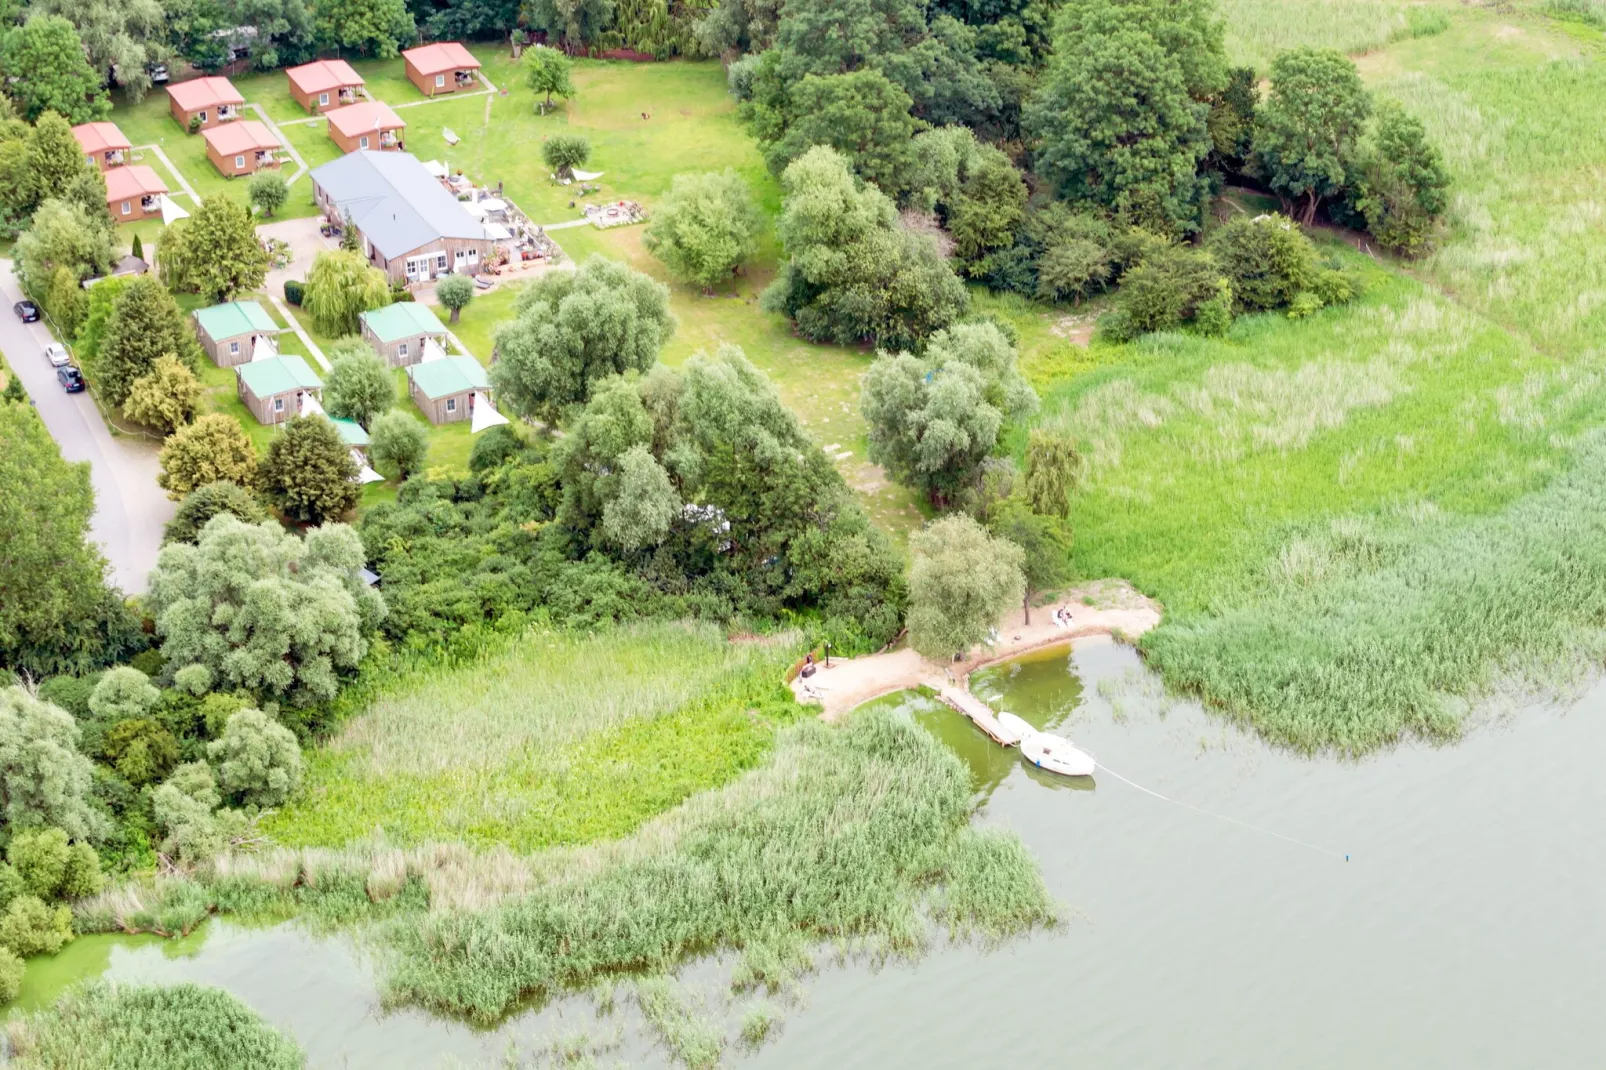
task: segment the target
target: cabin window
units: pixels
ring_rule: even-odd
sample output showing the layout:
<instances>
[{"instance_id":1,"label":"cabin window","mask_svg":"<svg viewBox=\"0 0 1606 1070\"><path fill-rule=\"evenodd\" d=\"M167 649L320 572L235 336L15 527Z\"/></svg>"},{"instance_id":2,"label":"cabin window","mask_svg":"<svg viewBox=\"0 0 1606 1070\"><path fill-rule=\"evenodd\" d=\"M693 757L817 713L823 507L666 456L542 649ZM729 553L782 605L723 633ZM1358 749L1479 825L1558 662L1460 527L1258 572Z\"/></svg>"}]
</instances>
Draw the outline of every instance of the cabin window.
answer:
<instances>
[{"instance_id":1,"label":"cabin window","mask_svg":"<svg viewBox=\"0 0 1606 1070\"><path fill-rule=\"evenodd\" d=\"M405 341L399 344L398 355L404 357L408 355L409 351L409 345Z\"/></svg>"},{"instance_id":2,"label":"cabin window","mask_svg":"<svg viewBox=\"0 0 1606 1070\"><path fill-rule=\"evenodd\" d=\"M437 265L440 270L444 270L448 267L446 254L443 251L437 258Z\"/></svg>"},{"instance_id":3,"label":"cabin window","mask_svg":"<svg viewBox=\"0 0 1606 1070\"><path fill-rule=\"evenodd\" d=\"M448 398L446 401L446 411L449 413L455 412L457 405L457 398Z\"/></svg>"},{"instance_id":4,"label":"cabin window","mask_svg":"<svg viewBox=\"0 0 1606 1070\"><path fill-rule=\"evenodd\" d=\"M319 94L319 105L327 105L329 102L329 95L326 91Z\"/></svg>"},{"instance_id":5,"label":"cabin window","mask_svg":"<svg viewBox=\"0 0 1606 1070\"><path fill-rule=\"evenodd\" d=\"M208 121L208 115L207 111L203 110L198 113L198 117L201 124L206 124Z\"/></svg>"},{"instance_id":6,"label":"cabin window","mask_svg":"<svg viewBox=\"0 0 1606 1070\"><path fill-rule=\"evenodd\" d=\"M284 408L284 399L281 397L274 397L274 413L282 412Z\"/></svg>"},{"instance_id":7,"label":"cabin window","mask_svg":"<svg viewBox=\"0 0 1606 1070\"><path fill-rule=\"evenodd\" d=\"M361 136L359 140L359 147L362 149L369 149L369 140L368 136Z\"/></svg>"},{"instance_id":8,"label":"cabin window","mask_svg":"<svg viewBox=\"0 0 1606 1070\"><path fill-rule=\"evenodd\" d=\"M445 83L445 78L444 74L438 74L435 78L435 83L436 87L444 87Z\"/></svg>"},{"instance_id":9,"label":"cabin window","mask_svg":"<svg viewBox=\"0 0 1606 1070\"><path fill-rule=\"evenodd\" d=\"M240 350L240 343L237 341L231 341L229 344L229 351L231 355L237 355Z\"/></svg>"},{"instance_id":10,"label":"cabin window","mask_svg":"<svg viewBox=\"0 0 1606 1070\"><path fill-rule=\"evenodd\" d=\"M123 201L120 206L121 214L126 215L131 214L131 203L128 201Z\"/></svg>"},{"instance_id":11,"label":"cabin window","mask_svg":"<svg viewBox=\"0 0 1606 1070\"><path fill-rule=\"evenodd\" d=\"M478 258L478 249L472 247L467 250L466 259L470 262L475 262Z\"/></svg>"},{"instance_id":12,"label":"cabin window","mask_svg":"<svg viewBox=\"0 0 1606 1070\"><path fill-rule=\"evenodd\" d=\"M245 167L245 157L242 155L237 155L235 158L234 164L237 169Z\"/></svg>"}]
</instances>

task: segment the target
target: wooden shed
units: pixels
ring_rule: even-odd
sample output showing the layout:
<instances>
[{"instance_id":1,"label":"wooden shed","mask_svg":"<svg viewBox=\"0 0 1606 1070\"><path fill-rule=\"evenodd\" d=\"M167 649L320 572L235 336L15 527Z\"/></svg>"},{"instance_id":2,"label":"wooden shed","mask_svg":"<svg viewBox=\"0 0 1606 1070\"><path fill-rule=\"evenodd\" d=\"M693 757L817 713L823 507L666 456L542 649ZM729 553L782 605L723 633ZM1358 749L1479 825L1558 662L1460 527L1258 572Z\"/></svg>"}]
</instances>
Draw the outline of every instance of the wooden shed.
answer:
<instances>
[{"instance_id":1,"label":"wooden shed","mask_svg":"<svg viewBox=\"0 0 1606 1070\"><path fill-rule=\"evenodd\" d=\"M327 113L329 137L346 153L364 150L393 151L403 149L402 134L406 124L385 102L371 101L333 110Z\"/></svg>"},{"instance_id":2,"label":"wooden shed","mask_svg":"<svg viewBox=\"0 0 1606 1070\"><path fill-rule=\"evenodd\" d=\"M482 64L459 42L439 42L402 52L406 76L424 94L432 96L475 88L478 84L477 73Z\"/></svg>"},{"instance_id":3,"label":"wooden shed","mask_svg":"<svg viewBox=\"0 0 1606 1070\"><path fill-rule=\"evenodd\" d=\"M213 76L173 84L168 87L171 114L187 132L192 119L198 120L200 129L237 120L245 102L243 97L227 78Z\"/></svg>"},{"instance_id":4,"label":"wooden shed","mask_svg":"<svg viewBox=\"0 0 1606 1070\"><path fill-rule=\"evenodd\" d=\"M282 423L301 412L306 398L317 398L323 384L303 358L297 355L282 355L250 362L236 366L237 392L240 399L263 425L272 425Z\"/></svg>"},{"instance_id":5,"label":"wooden shed","mask_svg":"<svg viewBox=\"0 0 1606 1070\"><path fill-rule=\"evenodd\" d=\"M418 363L422 358L426 341L433 340L440 345L444 343L446 329L430 307L411 301L403 301L362 313L360 317L361 335L380 356L393 366L402 367Z\"/></svg>"},{"instance_id":6,"label":"wooden shed","mask_svg":"<svg viewBox=\"0 0 1606 1070\"><path fill-rule=\"evenodd\" d=\"M200 343L210 358L220 367L230 367L250 362L258 339L262 337L276 338L282 329L257 301L235 301L197 310L193 314Z\"/></svg>"},{"instance_id":7,"label":"wooden shed","mask_svg":"<svg viewBox=\"0 0 1606 1070\"><path fill-rule=\"evenodd\" d=\"M317 61L286 69L291 96L307 111L314 114L356 103L359 98L358 90L366 83L345 60L335 59Z\"/></svg>"},{"instance_id":8,"label":"wooden shed","mask_svg":"<svg viewBox=\"0 0 1606 1070\"><path fill-rule=\"evenodd\" d=\"M412 365L407 368L410 397L433 425L471 420L476 393L488 396L489 382L485 370L472 356L446 356L441 358Z\"/></svg>"},{"instance_id":9,"label":"wooden shed","mask_svg":"<svg viewBox=\"0 0 1606 1070\"><path fill-rule=\"evenodd\" d=\"M282 141L261 121L247 120L203 131L208 157L218 171L226 177L252 174L260 170L278 168L280 163L275 150L283 147Z\"/></svg>"}]
</instances>

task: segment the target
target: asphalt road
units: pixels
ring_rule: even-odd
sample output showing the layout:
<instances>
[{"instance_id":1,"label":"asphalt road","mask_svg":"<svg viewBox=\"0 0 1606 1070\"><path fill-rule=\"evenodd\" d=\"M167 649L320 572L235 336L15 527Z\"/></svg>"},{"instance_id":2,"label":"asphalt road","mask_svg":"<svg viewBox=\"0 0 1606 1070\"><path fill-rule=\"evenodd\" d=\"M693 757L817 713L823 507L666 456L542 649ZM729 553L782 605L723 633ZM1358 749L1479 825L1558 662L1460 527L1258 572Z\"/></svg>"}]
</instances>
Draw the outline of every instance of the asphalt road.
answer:
<instances>
[{"instance_id":1,"label":"asphalt road","mask_svg":"<svg viewBox=\"0 0 1606 1070\"><path fill-rule=\"evenodd\" d=\"M66 395L42 349L53 339L44 323L22 324L11 308L23 296L10 261L0 260L0 350L22 383L67 461L89 461L96 504L89 532L112 566L113 582L127 594L143 593L160 547L163 527L176 508L156 484L158 446L145 438L111 434L88 393Z\"/></svg>"}]
</instances>

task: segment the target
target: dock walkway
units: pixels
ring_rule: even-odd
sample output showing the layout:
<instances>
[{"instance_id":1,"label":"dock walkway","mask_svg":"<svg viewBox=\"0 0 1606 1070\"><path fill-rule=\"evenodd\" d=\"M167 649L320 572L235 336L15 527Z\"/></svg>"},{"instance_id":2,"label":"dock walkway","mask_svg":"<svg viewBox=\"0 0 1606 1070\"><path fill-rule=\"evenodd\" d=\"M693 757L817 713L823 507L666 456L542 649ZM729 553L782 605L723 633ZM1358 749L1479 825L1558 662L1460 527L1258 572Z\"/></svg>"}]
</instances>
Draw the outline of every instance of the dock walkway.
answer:
<instances>
[{"instance_id":1,"label":"dock walkway","mask_svg":"<svg viewBox=\"0 0 1606 1070\"><path fill-rule=\"evenodd\" d=\"M994 711L981 700L967 690L955 687L944 687L939 690L939 696L943 701L963 714L996 743L1006 747L1017 745L1020 741L1020 737L1006 728L998 721Z\"/></svg>"}]
</instances>

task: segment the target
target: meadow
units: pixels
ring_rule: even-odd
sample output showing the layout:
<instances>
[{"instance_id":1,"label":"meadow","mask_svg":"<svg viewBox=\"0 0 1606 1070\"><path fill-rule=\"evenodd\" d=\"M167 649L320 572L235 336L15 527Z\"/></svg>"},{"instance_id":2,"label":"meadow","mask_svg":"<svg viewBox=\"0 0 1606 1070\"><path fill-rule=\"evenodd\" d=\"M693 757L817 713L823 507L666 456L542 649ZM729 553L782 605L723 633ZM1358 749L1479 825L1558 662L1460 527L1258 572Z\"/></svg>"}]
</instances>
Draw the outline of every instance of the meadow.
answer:
<instances>
[{"instance_id":1,"label":"meadow","mask_svg":"<svg viewBox=\"0 0 1606 1070\"><path fill-rule=\"evenodd\" d=\"M401 846L456 839L481 848L504 844L520 851L620 836L698 791L721 786L759 763L769 751L776 731L800 712L777 683L793 646L783 635L774 643L728 643L721 631L707 626L657 623L588 636L535 630L504 649L463 664L416 670L385 690L331 742L312 755L305 789L266 825L276 840L291 845L341 846L376 833Z\"/></svg>"}]
</instances>

